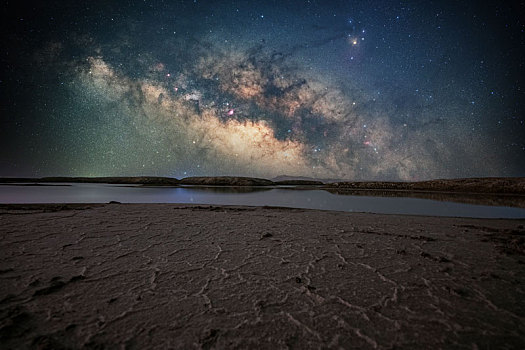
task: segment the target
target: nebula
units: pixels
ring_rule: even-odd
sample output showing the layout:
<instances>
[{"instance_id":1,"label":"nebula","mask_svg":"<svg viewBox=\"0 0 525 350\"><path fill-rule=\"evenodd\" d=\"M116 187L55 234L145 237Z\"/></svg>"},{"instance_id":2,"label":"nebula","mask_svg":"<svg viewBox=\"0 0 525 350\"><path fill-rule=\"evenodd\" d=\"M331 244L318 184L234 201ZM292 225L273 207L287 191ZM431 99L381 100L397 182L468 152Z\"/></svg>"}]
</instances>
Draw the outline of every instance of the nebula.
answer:
<instances>
[{"instance_id":1,"label":"nebula","mask_svg":"<svg viewBox=\"0 0 525 350\"><path fill-rule=\"evenodd\" d=\"M116 104L128 118L127 122L136 126L153 125L163 130L163 145L170 143L178 145L170 154L169 163L175 167L179 164L196 172L200 169L213 168L215 173L244 174L255 176L273 177L280 174L305 175L322 178L353 178L358 177L379 178L387 176L402 179L410 179L429 176L440 170L434 155L422 149L426 142L434 145L428 135L408 134L403 126L394 127L386 116L370 115L360 107L366 97L356 92L356 96L350 96L340 88L330 85L285 61L280 53L265 53L261 48L245 51L223 51L218 48L211 48L195 64L179 72L167 72L164 62L155 62L152 67L145 67L145 74L138 78L132 78L110 66L101 55L86 57L87 63L76 68L77 77L87 91L96 91L110 104ZM440 149L441 157L447 157L446 149ZM186 163L190 160L195 164L191 167ZM149 139L156 135L144 135Z\"/></svg>"},{"instance_id":2,"label":"nebula","mask_svg":"<svg viewBox=\"0 0 525 350\"><path fill-rule=\"evenodd\" d=\"M290 10L285 4L279 10L261 3L254 7L196 2L160 7L153 4L130 5L123 8L93 6L85 9L82 23L72 24L65 15L53 30L35 32L29 23L46 23L43 19L17 20L16 29L6 42L10 51L30 53L5 60L8 71L0 86L8 102L4 103L6 126L1 144L7 155L0 158L5 174L18 174L17 168L34 175L107 176L157 175L178 177L224 175L274 177L282 174L326 179L411 180L448 177L517 175L523 164L523 135L522 105L507 78L513 76L510 64L486 66L490 58L476 59L472 45L461 37L468 34L480 45L485 43L467 20L463 25L465 32L449 31L448 42L428 30L441 18L428 17L425 6L413 10L420 24L406 22L394 9L377 14L375 10L341 2L331 6L310 4ZM54 7L37 9L53 19ZM64 15L78 10L75 4L64 11ZM465 50L455 50L461 42Z\"/></svg>"}]
</instances>

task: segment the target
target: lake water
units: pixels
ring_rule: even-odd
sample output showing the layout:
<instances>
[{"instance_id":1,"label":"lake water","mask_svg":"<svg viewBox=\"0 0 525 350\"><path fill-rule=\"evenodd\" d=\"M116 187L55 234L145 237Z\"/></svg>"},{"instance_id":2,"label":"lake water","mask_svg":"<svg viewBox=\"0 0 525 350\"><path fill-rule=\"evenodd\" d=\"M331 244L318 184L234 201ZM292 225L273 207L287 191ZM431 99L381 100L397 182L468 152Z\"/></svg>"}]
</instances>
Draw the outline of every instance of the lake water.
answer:
<instances>
[{"instance_id":1,"label":"lake water","mask_svg":"<svg viewBox=\"0 0 525 350\"><path fill-rule=\"evenodd\" d=\"M110 201L116 201L124 203L180 203L225 205L274 206L357 212L465 217L494 218L525 218L525 208L479 205L415 198L397 197L392 198L333 194L323 190L297 190L281 188L265 188L235 189L220 187L199 188L195 187L149 187L122 185L96 184L76 184L71 184L36 186L0 185L0 203L106 203Z\"/></svg>"}]
</instances>

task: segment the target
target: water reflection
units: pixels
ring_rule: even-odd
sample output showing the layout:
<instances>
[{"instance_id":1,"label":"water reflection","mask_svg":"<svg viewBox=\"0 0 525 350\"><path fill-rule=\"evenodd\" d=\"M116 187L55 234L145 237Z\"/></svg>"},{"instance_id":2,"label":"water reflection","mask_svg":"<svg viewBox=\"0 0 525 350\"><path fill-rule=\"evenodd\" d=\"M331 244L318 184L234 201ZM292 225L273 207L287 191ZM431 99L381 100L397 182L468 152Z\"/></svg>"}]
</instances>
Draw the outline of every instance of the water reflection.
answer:
<instances>
[{"instance_id":1,"label":"water reflection","mask_svg":"<svg viewBox=\"0 0 525 350\"><path fill-rule=\"evenodd\" d=\"M358 195L345 193L345 195L331 193L325 190L294 190L278 188L259 188L191 187L158 187L75 183L70 186L0 186L0 203L107 203L114 200L123 203L185 203L227 205L273 206L344 211L398 214L497 218L525 218L525 209L512 207L477 205L447 201L443 201L444 197L430 199L399 197L385 192L380 198L375 190L373 195L363 195L362 190Z\"/></svg>"},{"instance_id":2,"label":"water reflection","mask_svg":"<svg viewBox=\"0 0 525 350\"><path fill-rule=\"evenodd\" d=\"M187 189L193 191L197 193L199 192L218 193L230 194L239 193L249 193L258 192L269 191L273 189L272 187L263 187L241 186L234 187L216 186L181 186L181 188Z\"/></svg>"},{"instance_id":3,"label":"water reflection","mask_svg":"<svg viewBox=\"0 0 525 350\"><path fill-rule=\"evenodd\" d=\"M439 201L455 202L475 205L496 206L503 206L525 208L525 196L512 195L504 194L500 195L475 193L476 194L450 193L422 192L400 191L364 190L352 190L330 189L324 189L328 192L339 195L363 196L380 197L405 197L427 199Z\"/></svg>"}]
</instances>

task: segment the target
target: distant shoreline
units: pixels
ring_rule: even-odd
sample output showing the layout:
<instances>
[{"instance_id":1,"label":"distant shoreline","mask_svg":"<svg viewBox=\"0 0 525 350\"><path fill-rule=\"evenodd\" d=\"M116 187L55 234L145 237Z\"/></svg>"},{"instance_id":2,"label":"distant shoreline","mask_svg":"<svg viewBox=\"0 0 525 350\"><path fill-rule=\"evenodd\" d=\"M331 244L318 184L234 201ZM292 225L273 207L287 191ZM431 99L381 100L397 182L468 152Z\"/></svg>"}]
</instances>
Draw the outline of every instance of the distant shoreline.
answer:
<instances>
[{"instance_id":1,"label":"distant shoreline","mask_svg":"<svg viewBox=\"0 0 525 350\"><path fill-rule=\"evenodd\" d=\"M290 179L274 181L267 179L248 177L221 176L215 177L189 177L181 179L162 177L139 176L141 177L54 177L32 178L5 177L0 179L0 184L11 184L20 183L24 184L35 183L92 183L125 184L156 186L178 186L182 185L240 187L245 186L278 186L283 185L311 187L333 191L340 193L347 191L366 191L370 190L393 191L467 193L525 195L525 177L498 177L451 179L440 179L424 181L410 182L376 181L351 181L325 182L314 179Z\"/></svg>"}]
</instances>

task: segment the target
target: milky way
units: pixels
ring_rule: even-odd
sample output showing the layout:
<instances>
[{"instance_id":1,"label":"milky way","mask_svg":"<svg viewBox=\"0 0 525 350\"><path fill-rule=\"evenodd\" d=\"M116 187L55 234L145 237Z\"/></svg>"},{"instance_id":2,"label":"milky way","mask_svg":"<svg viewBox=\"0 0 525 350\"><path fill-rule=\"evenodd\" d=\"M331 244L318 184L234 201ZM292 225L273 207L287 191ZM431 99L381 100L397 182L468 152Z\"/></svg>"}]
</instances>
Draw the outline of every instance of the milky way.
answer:
<instances>
[{"instance_id":1,"label":"milky way","mask_svg":"<svg viewBox=\"0 0 525 350\"><path fill-rule=\"evenodd\" d=\"M6 36L7 52L3 57L6 69L3 81L3 131L0 175L51 175L96 176L151 175L184 177L194 175L237 175L271 177L283 174L323 178L411 180L444 177L487 176L522 176L525 172L524 116L522 80L515 73L522 72L523 24L510 8L501 8L497 19L490 8L476 8L472 17L463 13L471 5L451 5L365 4L341 2L259 2L234 1L219 5L215 2L179 1L168 4L156 3L121 6L81 2L68 8L52 5L22 9L8 8L11 30ZM505 56L501 51L512 46Z\"/></svg>"}]
</instances>

